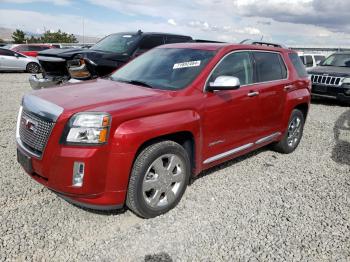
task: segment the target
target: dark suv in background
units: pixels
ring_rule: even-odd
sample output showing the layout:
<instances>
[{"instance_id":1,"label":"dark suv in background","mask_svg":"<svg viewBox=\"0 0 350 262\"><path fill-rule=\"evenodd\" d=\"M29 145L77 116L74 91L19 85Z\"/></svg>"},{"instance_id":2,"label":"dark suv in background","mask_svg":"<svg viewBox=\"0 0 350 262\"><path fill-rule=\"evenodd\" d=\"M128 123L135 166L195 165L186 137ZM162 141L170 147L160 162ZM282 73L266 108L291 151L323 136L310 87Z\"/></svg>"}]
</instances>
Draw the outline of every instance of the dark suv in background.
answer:
<instances>
[{"instance_id":1,"label":"dark suv in background","mask_svg":"<svg viewBox=\"0 0 350 262\"><path fill-rule=\"evenodd\" d=\"M40 79L35 76L30 77L30 83L33 89L39 89L43 87L47 87L67 82L72 78L79 80L87 80L108 75L132 59L149 50L157 46L165 44L174 43L189 42L193 39L189 36L161 33L147 33L139 30L138 32L123 32L109 35L88 49L77 48L67 49L52 49L40 52L38 58L43 70L43 78Z\"/></svg>"},{"instance_id":2,"label":"dark suv in background","mask_svg":"<svg viewBox=\"0 0 350 262\"><path fill-rule=\"evenodd\" d=\"M312 83L312 95L316 97L323 97L335 99L345 102L350 102L350 52L339 52L331 55L323 62L317 67L311 69L310 68L308 72L311 77Z\"/></svg>"}]
</instances>

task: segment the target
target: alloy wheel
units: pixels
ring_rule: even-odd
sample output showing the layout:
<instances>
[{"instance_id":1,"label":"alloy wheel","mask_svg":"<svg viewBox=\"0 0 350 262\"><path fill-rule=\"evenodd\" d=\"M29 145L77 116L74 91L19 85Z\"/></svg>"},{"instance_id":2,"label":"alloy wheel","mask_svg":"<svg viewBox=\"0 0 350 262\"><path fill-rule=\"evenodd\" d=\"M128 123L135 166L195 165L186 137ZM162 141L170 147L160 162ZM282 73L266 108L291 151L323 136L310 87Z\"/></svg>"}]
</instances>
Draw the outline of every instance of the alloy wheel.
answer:
<instances>
[{"instance_id":1,"label":"alloy wheel","mask_svg":"<svg viewBox=\"0 0 350 262\"><path fill-rule=\"evenodd\" d=\"M181 158L174 154L164 154L156 159L149 167L144 177L142 187L143 197L147 205L153 208L163 208L173 203L177 198L181 191L181 189L185 183L185 163Z\"/></svg>"},{"instance_id":2,"label":"alloy wheel","mask_svg":"<svg viewBox=\"0 0 350 262\"><path fill-rule=\"evenodd\" d=\"M302 120L301 119L299 116L293 116L295 117L291 120L288 128L287 143L289 147L294 147L299 142L301 131L302 126L301 125Z\"/></svg>"}]
</instances>

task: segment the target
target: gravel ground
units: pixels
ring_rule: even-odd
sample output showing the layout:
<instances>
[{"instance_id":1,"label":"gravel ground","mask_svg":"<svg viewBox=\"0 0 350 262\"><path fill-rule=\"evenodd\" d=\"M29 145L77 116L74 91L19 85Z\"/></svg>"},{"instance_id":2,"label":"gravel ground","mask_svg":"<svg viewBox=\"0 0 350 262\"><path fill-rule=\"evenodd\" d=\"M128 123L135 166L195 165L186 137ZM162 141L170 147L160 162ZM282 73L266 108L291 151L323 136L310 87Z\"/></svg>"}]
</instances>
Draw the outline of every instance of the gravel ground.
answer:
<instances>
[{"instance_id":1,"label":"gravel ground","mask_svg":"<svg viewBox=\"0 0 350 262\"><path fill-rule=\"evenodd\" d=\"M129 211L107 213L91 212L72 206L27 176L16 162L14 137L17 112L22 95L30 90L26 74L0 74L0 92L1 96L0 111L0 190L0 261L42 261L199 261L237 260L264 261L350 261L350 108L324 101L313 103L306 125L303 139L297 150L289 155L278 154L265 148L207 171L189 187L179 205L167 214L148 220L140 219Z\"/></svg>"}]
</instances>

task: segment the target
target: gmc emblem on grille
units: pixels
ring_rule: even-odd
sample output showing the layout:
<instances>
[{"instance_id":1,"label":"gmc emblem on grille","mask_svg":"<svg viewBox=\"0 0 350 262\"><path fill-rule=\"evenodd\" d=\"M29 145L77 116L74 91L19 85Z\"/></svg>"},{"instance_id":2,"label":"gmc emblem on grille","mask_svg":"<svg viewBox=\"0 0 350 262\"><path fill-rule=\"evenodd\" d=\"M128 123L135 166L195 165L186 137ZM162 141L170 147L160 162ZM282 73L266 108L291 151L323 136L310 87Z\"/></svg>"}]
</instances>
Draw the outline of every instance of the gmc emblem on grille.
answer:
<instances>
[{"instance_id":1,"label":"gmc emblem on grille","mask_svg":"<svg viewBox=\"0 0 350 262\"><path fill-rule=\"evenodd\" d=\"M21 121L22 126L23 126L29 131L35 133L37 125L37 122L24 116L22 116Z\"/></svg>"}]
</instances>

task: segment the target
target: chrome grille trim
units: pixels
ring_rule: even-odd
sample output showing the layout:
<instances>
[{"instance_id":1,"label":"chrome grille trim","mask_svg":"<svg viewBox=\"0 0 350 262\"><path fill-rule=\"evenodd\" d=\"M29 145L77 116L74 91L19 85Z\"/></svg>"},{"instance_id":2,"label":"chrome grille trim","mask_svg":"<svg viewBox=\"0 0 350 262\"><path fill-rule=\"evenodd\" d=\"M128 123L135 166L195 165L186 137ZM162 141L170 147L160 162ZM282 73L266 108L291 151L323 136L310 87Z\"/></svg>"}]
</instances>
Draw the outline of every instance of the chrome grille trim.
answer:
<instances>
[{"instance_id":1,"label":"chrome grille trim","mask_svg":"<svg viewBox=\"0 0 350 262\"><path fill-rule=\"evenodd\" d=\"M342 82L343 77L328 76L312 74L311 76L311 80L313 84L318 84L330 86L339 86L343 83Z\"/></svg>"},{"instance_id":2,"label":"chrome grille trim","mask_svg":"<svg viewBox=\"0 0 350 262\"><path fill-rule=\"evenodd\" d=\"M21 107L20 110L17 122L17 128L16 135L18 144L28 153L38 158L41 158L46 146L48 140L55 123L42 118L32 113L27 111ZM26 125L27 119L31 122L35 123L35 130L31 131Z\"/></svg>"}]
</instances>

